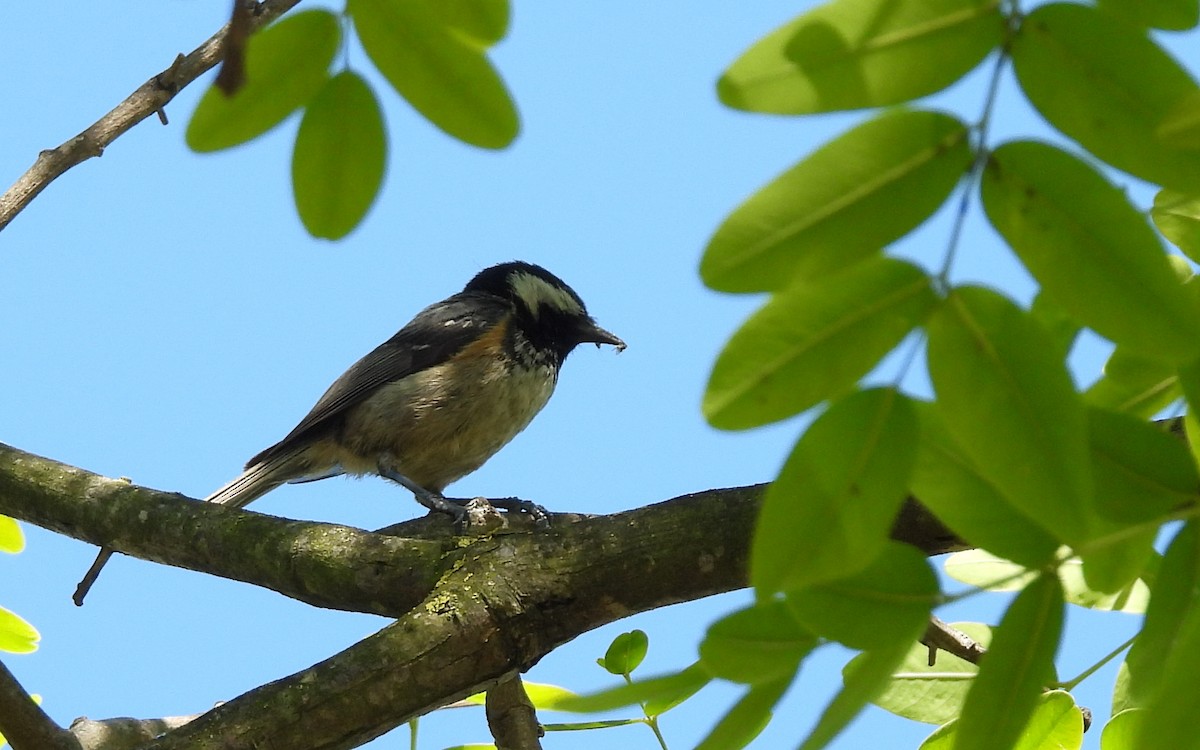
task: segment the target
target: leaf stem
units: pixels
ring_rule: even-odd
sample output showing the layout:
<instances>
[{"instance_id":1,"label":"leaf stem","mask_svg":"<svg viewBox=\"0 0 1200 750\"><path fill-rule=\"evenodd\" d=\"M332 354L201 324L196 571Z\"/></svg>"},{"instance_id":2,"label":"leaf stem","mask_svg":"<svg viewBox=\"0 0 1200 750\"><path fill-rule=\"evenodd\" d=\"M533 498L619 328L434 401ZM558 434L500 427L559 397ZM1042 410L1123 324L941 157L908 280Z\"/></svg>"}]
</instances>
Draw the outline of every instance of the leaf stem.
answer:
<instances>
[{"instance_id":1,"label":"leaf stem","mask_svg":"<svg viewBox=\"0 0 1200 750\"><path fill-rule=\"evenodd\" d=\"M1131 645L1138 635L1135 634L1110 652L1093 665L1071 680L1059 683L1059 687L1065 690L1070 691L1124 651Z\"/></svg>"}]
</instances>

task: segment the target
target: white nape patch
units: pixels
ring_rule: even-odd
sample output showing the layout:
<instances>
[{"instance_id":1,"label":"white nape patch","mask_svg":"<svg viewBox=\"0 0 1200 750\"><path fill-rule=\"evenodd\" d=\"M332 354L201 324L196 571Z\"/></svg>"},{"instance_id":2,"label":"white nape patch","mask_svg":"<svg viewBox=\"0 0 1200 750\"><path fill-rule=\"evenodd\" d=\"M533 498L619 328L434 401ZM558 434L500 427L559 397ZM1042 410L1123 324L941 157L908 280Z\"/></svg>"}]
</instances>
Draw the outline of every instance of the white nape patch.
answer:
<instances>
[{"instance_id":1,"label":"white nape patch","mask_svg":"<svg viewBox=\"0 0 1200 750\"><path fill-rule=\"evenodd\" d=\"M540 277L524 272L515 272L509 276L509 283L514 292L524 303L532 315L536 318L541 307L546 306L570 315L578 315L583 313L583 309L571 293L561 287L548 283Z\"/></svg>"}]
</instances>

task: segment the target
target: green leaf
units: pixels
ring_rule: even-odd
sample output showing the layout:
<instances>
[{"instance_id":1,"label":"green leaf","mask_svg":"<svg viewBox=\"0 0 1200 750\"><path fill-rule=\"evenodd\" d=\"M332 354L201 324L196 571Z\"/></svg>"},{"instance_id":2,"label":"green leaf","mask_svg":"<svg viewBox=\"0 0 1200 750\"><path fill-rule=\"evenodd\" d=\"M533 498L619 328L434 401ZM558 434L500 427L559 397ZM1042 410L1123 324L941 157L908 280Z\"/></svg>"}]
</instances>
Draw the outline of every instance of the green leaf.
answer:
<instances>
[{"instance_id":1,"label":"green leaf","mask_svg":"<svg viewBox=\"0 0 1200 750\"><path fill-rule=\"evenodd\" d=\"M15 554L21 552L25 546L25 540L21 529L18 523L13 519L6 516L0 515L0 552L5 552Z\"/></svg>"},{"instance_id":2,"label":"green leaf","mask_svg":"<svg viewBox=\"0 0 1200 750\"><path fill-rule=\"evenodd\" d=\"M1064 691L1056 690L1043 693L1037 698L1037 704L1030 716L1029 721L1012 750L1077 750L1083 746L1083 720L1081 711L1070 694ZM938 729L922 743L919 750L955 750L958 722L953 721Z\"/></svg>"},{"instance_id":3,"label":"green leaf","mask_svg":"<svg viewBox=\"0 0 1200 750\"><path fill-rule=\"evenodd\" d=\"M1142 709L1129 709L1113 715L1102 731L1100 743L1101 750L1140 750L1136 743L1146 711Z\"/></svg>"},{"instance_id":4,"label":"green leaf","mask_svg":"<svg viewBox=\"0 0 1200 750\"><path fill-rule=\"evenodd\" d=\"M1200 150L1200 90L1193 90L1176 103L1166 115L1156 130L1156 135L1163 144L1175 148L1189 150Z\"/></svg>"},{"instance_id":5,"label":"green leaf","mask_svg":"<svg viewBox=\"0 0 1200 750\"><path fill-rule=\"evenodd\" d=\"M716 360L704 397L703 410L710 423L721 429L744 429L783 419L846 392L922 321L936 301L928 276L921 269L900 260L878 257L817 281L799 280L775 296L736 332Z\"/></svg>"},{"instance_id":6,"label":"green leaf","mask_svg":"<svg viewBox=\"0 0 1200 750\"><path fill-rule=\"evenodd\" d=\"M1176 534L1164 556L1142 629L1126 658L1129 675L1128 699L1133 705L1150 706L1168 683L1167 675L1172 661L1193 662L1197 653L1180 654L1181 645L1189 640L1189 624L1200 622L1200 548L1196 524L1192 522L1183 526ZM1200 666L1193 665L1193 678Z\"/></svg>"},{"instance_id":7,"label":"green leaf","mask_svg":"<svg viewBox=\"0 0 1200 750\"><path fill-rule=\"evenodd\" d=\"M508 30L510 11L508 0L441 0L430 5L430 10L436 13L441 22L466 34L487 46L494 44L503 39Z\"/></svg>"},{"instance_id":8,"label":"green leaf","mask_svg":"<svg viewBox=\"0 0 1200 750\"><path fill-rule=\"evenodd\" d=\"M340 239L358 225L378 195L385 171L387 144L382 115L374 95L366 81L352 71L344 71L331 79L307 107L296 138L292 164L294 197L301 220L311 235L329 239Z\"/></svg>"},{"instance_id":9,"label":"green leaf","mask_svg":"<svg viewBox=\"0 0 1200 750\"><path fill-rule=\"evenodd\" d=\"M1097 5L1103 10L1111 12L1133 24L1167 30L1185 30L1194 27L1200 19L1200 2L1196 0L1097 0Z\"/></svg>"},{"instance_id":10,"label":"green leaf","mask_svg":"<svg viewBox=\"0 0 1200 750\"><path fill-rule=\"evenodd\" d=\"M34 652L37 648L41 636L34 627L18 615L0 606L0 651L21 654Z\"/></svg>"},{"instance_id":11,"label":"green leaf","mask_svg":"<svg viewBox=\"0 0 1200 750\"><path fill-rule=\"evenodd\" d=\"M1114 520L1135 523L1166 518L1174 509L1193 502L1200 489L1200 476L1184 442L1155 425L1129 415L1091 407L1088 411L1088 430L1093 459L1093 474L1096 479L1096 499L1098 512Z\"/></svg>"},{"instance_id":12,"label":"green leaf","mask_svg":"<svg viewBox=\"0 0 1200 750\"><path fill-rule=\"evenodd\" d=\"M713 729L697 746L696 750L738 750L746 746L759 735L769 722L774 708L792 681L790 675L771 682L753 685L747 692L717 724Z\"/></svg>"},{"instance_id":13,"label":"green leaf","mask_svg":"<svg viewBox=\"0 0 1200 750\"><path fill-rule=\"evenodd\" d=\"M1016 746L1037 706L1042 689L1053 680L1053 660L1057 650L1063 621L1063 592L1057 575L1043 574L1027 586L1018 596L1005 614L978 675L966 698L956 732L955 750L989 750Z\"/></svg>"},{"instance_id":14,"label":"green leaf","mask_svg":"<svg viewBox=\"0 0 1200 750\"><path fill-rule=\"evenodd\" d=\"M1178 378L1175 368L1160 357L1150 357L1132 353L1124 347L1117 347L1110 356L1104 368L1104 377L1096 381L1084 394L1084 400L1090 405L1128 413L1144 419L1151 417L1181 396Z\"/></svg>"},{"instance_id":15,"label":"green leaf","mask_svg":"<svg viewBox=\"0 0 1200 750\"><path fill-rule=\"evenodd\" d=\"M608 648L604 657L598 661L601 667L615 675L622 676L628 676L641 664L647 652L648 646L648 637L645 632L638 629L622 633L616 636Z\"/></svg>"},{"instance_id":16,"label":"green leaf","mask_svg":"<svg viewBox=\"0 0 1200 750\"><path fill-rule=\"evenodd\" d=\"M679 672L658 677L638 680L589 695L566 697L557 703L556 710L579 712L600 712L651 701L671 699L681 700L693 694L709 683L712 677L699 662Z\"/></svg>"},{"instance_id":17,"label":"green leaf","mask_svg":"<svg viewBox=\"0 0 1200 750\"><path fill-rule=\"evenodd\" d=\"M250 38L246 48L244 85L230 98L215 86L210 86L199 102L187 127L186 142L196 152L212 152L244 143L270 130L314 97L329 77L328 70L340 43L340 27L337 17L325 10L310 10L289 15Z\"/></svg>"},{"instance_id":18,"label":"green leaf","mask_svg":"<svg viewBox=\"0 0 1200 750\"><path fill-rule=\"evenodd\" d=\"M834 0L801 15L759 40L738 58L718 80L717 95L726 106L751 111L784 114L802 114L883 106L908 101L943 89L970 72L1004 38L1005 22L997 2L986 0Z\"/></svg>"},{"instance_id":19,"label":"green leaf","mask_svg":"<svg viewBox=\"0 0 1200 750\"><path fill-rule=\"evenodd\" d=\"M501 78L488 60L485 48L477 38L462 32L459 17L453 16L456 25L447 25L447 11L438 8L442 0L409 0L403 3L384 0L349 0L348 7L360 39L369 57L397 91L429 121L453 137L479 147L497 149L508 146L520 130L516 108Z\"/></svg>"},{"instance_id":20,"label":"green leaf","mask_svg":"<svg viewBox=\"0 0 1200 750\"><path fill-rule=\"evenodd\" d=\"M1043 328L1007 298L981 287L962 287L955 290L928 322L928 366L944 424L973 464L1012 506L1040 524L1050 534L1068 541L1087 539L1093 522L1092 492L1084 410L1063 361L1054 355L1053 345Z\"/></svg>"},{"instance_id":21,"label":"green leaf","mask_svg":"<svg viewBox=\"0 0 1200 750\"><path fill-rule=\"evenodd\" d=\"M844 684L842 689L827 705L816 725L800 747L800 750L820 750L830 742L859 714L865 705L879 695L908 650L909 644L897 644L886 648L866 651L853 667L844 670Z\"/></svg>"},{"instance_id":22,"label":"green leaf","mask_svg":"<svg viewBox=\"0 0 1200 750\"><path fill-rule=\"evenodd\" d=\"M982 180L982 199L988 217L1049 295L1081 323L1138 354L1185 362L1200 354L1200 309L1183 289L1152 229L1122 193L1085 162L1050 145L1023 141L1006 143L992 153Z\"/></svg>"},{"instance_id":23,"label":"green leaf","mask_svg":"<svg viewBox=\"0 0 1200 750\"><path fill-rule=\"evenodd\" d=\"M1155 697L1149 703L1146 714L1137 734L1139 740L1135 747L1158 747L1182 750L1200 747L1200 733L1196 729L1196 695L1197 675L1200 671L1200 607L1195 606L1194 597L1177 625L1165 659ZM1136 670L1131 663L1131 672L1136 675ZM1159 587L1156 591L1156 597L1163 590Z\"/></svg>"},{"instance_id":24,"label":"green leaf","mask_svg":"<svg viewBox=\"0 0 1200 750\"><path fill-rule=\"evenodd\" d=\"M1156 194L1150 216L1161 233L1193 261L1200 262L1200 194L1188 195L1164 188Z\"/></svg>"},{"instance_id":25,"label":"green leaf","mask_svg":"<svg viewBox=\"0 0 1200 750\"><path fill-rule=\"evenodd\" d=\"M714 676L736 682L752 684L767 684L785 678L789 681L799 668L800 662L817 644L816 636L801 625L781 601L767 601L727 615L710 626L700 648L701 663Z\"/></svg>"},{"instance_id":26,"label":"green leaf","mask_svg":"<svg viewBox=\"0 0 1200 750\"><path fill-rule=\"evenodd\" d=\"M936 406L925 401L916 404L920 427L920 441L910 486L913 494L945 524L973 544L1030 567L1040 567L1051 559L1059 546L1058 541L1040 526L1008 503L995 485L981 474L951 436Z\"/></svg>"},{"instance_id":27,"label":"green leaf","mask_svg":"<svg viewBox=\"0 0 1200 750\"><path fill-rule=\"evenodd\" d=\"M947 575L961 582L991 591L1019 591L1038 574L1022 566L995 556L984 550L966 550L951 555L944 564ZM1100 611L1118 611L1136 614L1144 612L1149 600L1149 589L1143 581L1137 579L1116 593L1104 593L1090 588L1083 574L1083 566L1079 558L1070 558L1058 566L1058 573L1064 592L1065 602Z\"/></svg>"},{"instance_id":28,"label":"green leaf","mask_svg":"<svg viewBox=\"0 0 1200 750\"><path fill-rule=\"evenodd\" d=\"M725 220L709 242L700 266L701 277L710 288L734 292L779 290L797 276L812 277L843 269L872 255L921 224L944 202L972 161L967 126L954 117L937 112L897 110L884 113L829 142L758 191Z\"/></svg>"},{"instance_id":29,"label":"green leaf","mask_svg":"<svg viewBox=\"0 0 1200 750\"><path fill-rule=\"evenodd\" d=\"M1173 148L1158 140L1156 130L1174 106L1197 87L1188 72L1141 31L1093 8L1065 3L1052 3L1035 8L1024 20L1011 48L1015 72L1028 99L1050 123L1105 162L1155 184L1193 193L1200 192L1200 153Z\"/></svg>"},{"instance_id":30,"label":"green leaf","mask_svg":"<svg viewBox=\"0 0 1200 750\"><path fill-rule=\"evenodd\" d=\"M810 426L793 451L777 479L767 491L751 551L751 580L760 596L845 577L867 567L888 543L888 534L904 497L917 443L915 414L908 399L891 389L872 389L854 394L835 403Z\"/></svg>"},{"instance_id":31,"label":"green leaf","mask_svg":"<svg viewBox=\"0 0 1200 750\"><path fill-rule=\"evenodd\" d=\"M961 711L961 707L979 666L939 650L934 666L928 664L929 648L923 644L913 643L883 690L873 701L878 706L894 714L916 721L933 724L941 724L956 718ZM981 623L966 622L949 625L986 648L991 640L991 628ZM853 669L864 656L859 654L845 668Z\"/></svg>"},{"instance_id":32,"label":"green leaf","mask_svg":"<svg viewBox=\"0 0 1200 750\"><path fill-rule=\"evenodd\" d=\"M1043 326L1054 342L1056 351L1061 358L1066 359L1071 350L1082 327L1080 323L1045 293L1045 290L1039 290L1030 307L1030 316Z\"/></svg>"},{"instance_id":33,"label":"green leaf","mask_svg":"<svg viewBox=\"0 0 1200 750\"><path fill-rule=\"evenodd\" d=\"M909 545L889 541L880 554L869 566L855 575L787 592L785 601L789 610L802 627L820 636L837 641L851 648L863 650L883 648L897 643L910 644L921 636L928 623L930 611L941 597L936 575L922 552Z\"/></svg>"},{"instance_id":34,"label":"green leaf","mask_svg":"<svg viewBox=\"0 0 1200 750\"><path fill-rule=\"evenodd\" d=\"M560 710L557 705L564 700L578 697L577 694L565 688L551 684L530 682L522 680L522 685L535 708L539 710ZM486 692L479 692L465 698L460 702L483 707L486 703Z\"/></svg>"}]
</instances>

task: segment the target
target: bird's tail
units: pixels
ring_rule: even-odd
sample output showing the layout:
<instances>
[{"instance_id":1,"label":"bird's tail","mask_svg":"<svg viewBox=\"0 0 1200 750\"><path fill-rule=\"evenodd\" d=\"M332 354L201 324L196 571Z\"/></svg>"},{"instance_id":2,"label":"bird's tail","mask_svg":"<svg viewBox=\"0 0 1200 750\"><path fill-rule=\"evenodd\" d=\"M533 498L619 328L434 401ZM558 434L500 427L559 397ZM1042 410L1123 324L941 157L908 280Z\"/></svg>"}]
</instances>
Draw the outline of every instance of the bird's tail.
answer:
<instances>
[{"instance_id":1,"label":"bird's tail","mask_svg":"<svg viewBox=\"0 0 1200 750\"><path fill-rule=\"evenodd\" d=\"M237 508L241 508L271 490L303 473L304 459L301 451L290 451L248 466L243 473L207 497L205 501ZM110 548L102 547L92 565L77 586L72 599L77 606L82 606L85 597L104 566L115 551Z\"/></svg>"}]
</instances>

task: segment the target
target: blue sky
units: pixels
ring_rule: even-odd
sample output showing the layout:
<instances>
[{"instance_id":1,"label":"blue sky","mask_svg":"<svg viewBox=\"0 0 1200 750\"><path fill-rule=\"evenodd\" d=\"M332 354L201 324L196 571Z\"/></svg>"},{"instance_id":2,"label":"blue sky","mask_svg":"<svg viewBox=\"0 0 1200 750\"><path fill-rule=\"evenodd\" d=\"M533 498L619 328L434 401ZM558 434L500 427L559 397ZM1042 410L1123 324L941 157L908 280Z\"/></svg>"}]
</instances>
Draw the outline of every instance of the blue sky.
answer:
<instances>
[{"instance_id":1,"label":"blue sky","mask_svg":"<svg viewBox=\"0 0 1200 750\"><path fill-rule=\"evenodd\" d=\"M363 225L340 244L313 240L304 233L291 205L289 166L295 118L261 140L220 155L194 156L183 144L184 125L204 87L187 88L168 108L170 127L147 121L48 188L0 237L0 318L0 441L97 472L200 498L233 476L248 457L285 434L338 374L426 305L458 290L475 270L516 257L543 264L572 284L600 322L630 344L621 356L584 347L567 362L556 396L529 429L481 470L451 488L456 495L522 495L564 512L609 513L712 487L771 479L803 426L803 419L748 433L725 434L706 427L698 408L709 367L725 339L760 300L707 292L695 273L705 241L723 217L751 192L863 114L792 119L731 112L717 103L713 82L742 49L810 3L673 2L515 3L511 32L492 56L518 102L524 129L512 148L495 154L460 145L425 123L380 81L391 149L384 191ZM197 712L340 651L386 624L382 618L318 610L250 586L125 558L114 560L82 610L69 597L96 548L27 527L29 547L21 556L0 558L0 602L36 624L44 638L38 653L4 660L55 718L172 715ZM221 24L227 2L79 3L49 23L38 4L15 4L0 27L0 65L22 73L4 77L0 179L11 184L39 152L77 133ZM642 615L583 636L543 660L526 678L586 691L612 683L593 663L616 633L638 626L651 636L646 674L690 664L707 623L749 600L744 592ZM421 513L409 494L380 480L332 480L277 490L252 506L261 512L375 528ZM815 656L755 748L794 746L822 709L845 655ZM974 208L954 277L997 285L1026 301L1032 288ZM1060 671L1071 676L1133 632L1137 619L1072 611ZM738 693L717 685L662 720L671 748L692 747ZM930 729L871 708L834 747L916 747ZM481 712L457 710L422 719L422 749L488 739ZM654 747L650 732L635 728L547 737L546 748ZM1014 82L1005 80L994 133L1054 136L1021 104ZM949 209L896 250L937 269L948 238ZM981 75L932 100L973 120L983 100ZM1083 685L1076 697L1104 714L1112 681L1110 668ZM942 617L994 620L1005 599L981 596ZM1079 383L1094 378L1105 349L1093 341L1075 356ZM1192 70L1200 69L1200 49L1171 42ZM1126 177L1116 178L1143 207L1152 195ZM407 737L393 734L370 747L407 747ZM369 69L360 49L349 50L351 68ZM907 382L920 394L919 371Z\"/></svg>"}]
</instances>

